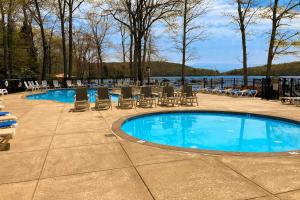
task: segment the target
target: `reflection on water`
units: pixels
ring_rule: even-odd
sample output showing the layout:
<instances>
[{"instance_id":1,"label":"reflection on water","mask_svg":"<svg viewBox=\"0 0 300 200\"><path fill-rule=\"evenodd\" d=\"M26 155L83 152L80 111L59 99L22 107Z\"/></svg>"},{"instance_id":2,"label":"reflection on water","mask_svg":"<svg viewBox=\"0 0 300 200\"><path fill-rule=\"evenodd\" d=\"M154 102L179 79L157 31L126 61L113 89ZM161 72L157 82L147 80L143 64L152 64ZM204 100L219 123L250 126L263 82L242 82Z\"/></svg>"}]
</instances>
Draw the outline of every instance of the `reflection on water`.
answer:
<instances>
[{"instance_id":1,"label":"reflection on water","mask_svg":"<svg viewBox=\"0 0 300 200\"><path fill-rule=\"evenodd\" d=\"M213 150L231 151L240 152L280 152L300 149L300 126L296 124L291 123L268 118L264 118L252 116L227 114L207 113L170 113L168 114L163 114L146 116L127 121L122 127L123 131L137 138L148 141L161 144L180 147Z\"/></svg>"},{"instance_id":2,"label":"reflection on water","mask_svg":"<svg viewBox=\"0 0 300 200\"><path fill-rule=\"evenodd\" d=\"M36 94L28 96L27 97L28 99L35 100L51 100L59 102L68 103L74 103L75 89L63 89L61 90L50 90L46 93L40 94ZM95 89L89 89L88 92L90 102L95 102L95 96L97 92ZM113 94L111 95L112 101L116 102L118 98L118 96Z\"/></svg>"}]
</instances>

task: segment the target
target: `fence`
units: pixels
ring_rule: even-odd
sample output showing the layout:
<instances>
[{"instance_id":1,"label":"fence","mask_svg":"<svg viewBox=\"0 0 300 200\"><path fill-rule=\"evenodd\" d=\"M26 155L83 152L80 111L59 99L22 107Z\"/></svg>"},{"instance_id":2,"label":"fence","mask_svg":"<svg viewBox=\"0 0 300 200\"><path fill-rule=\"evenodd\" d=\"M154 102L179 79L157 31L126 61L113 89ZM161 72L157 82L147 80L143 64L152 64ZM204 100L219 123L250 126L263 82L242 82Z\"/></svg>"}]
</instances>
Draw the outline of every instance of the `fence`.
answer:
<instances>
[{"instance_id":1,"label":"fence","mask_svg":"<svg viewBox=\"0 0 300 200\"><path fill-rule=\"evenodd\" d=\"M277 78L269 79L263 78L265 79L249 79L248 84L248 88L258 90L258 95L264 99L277 99L282 96L289 96L293 97L300 96L300 78ZM221 78L216 77L212 78L202 78L190 80L190 83L196 84L203 88L225 88L242 89L244 86L244 82L242 78ZM0 88L6 88L10 93L15 92L20 92L25 90L24 86L23 81L28 81L29 79L7 79L3 80L0 80ZM88 83L92 83L91 82L96 80L100 83L108 84L108 83L112 84L116 83L121 80L130 80L128 79L105 79L101 80L96 78L92 79L84 80ZM174 79L174 83L178 85L179 83L175 81L177 79ZM51 87L52 80L48 80ZM63 80L61 78L61 83ZM74 81L77 79L73 79Z\"/></svg>"}]
</instances>

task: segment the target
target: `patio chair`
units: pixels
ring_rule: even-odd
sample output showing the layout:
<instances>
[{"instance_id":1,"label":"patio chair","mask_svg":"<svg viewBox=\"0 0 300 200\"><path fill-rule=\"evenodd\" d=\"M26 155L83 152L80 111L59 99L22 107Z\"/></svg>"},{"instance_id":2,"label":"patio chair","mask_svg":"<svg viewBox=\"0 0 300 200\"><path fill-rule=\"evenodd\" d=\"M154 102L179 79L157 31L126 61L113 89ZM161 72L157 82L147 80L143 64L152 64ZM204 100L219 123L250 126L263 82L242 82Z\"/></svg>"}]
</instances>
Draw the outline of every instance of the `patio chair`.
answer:
<instances>
[{"instance_id":1,"label":"patio chair","mask_svg":"<svg viewBox=\"0 0 300 200\"><path fill-rule=\"evenodd\" d=\"M77 87L83 87L83 85L81 81L82 80L78 80L76 81Z\"/></svg>"},{"instance_id":2,"label":"patio chair","mask_svg":"<svg viewBox=\"0 0 300 200\"><path fill-rule=\"evenodd\" d=\"M43 80L42 83L41 87L43 87L41 88L46 90L49 89L49 86L46 80Z\"/></svg>"},{"instance_id":3,"label":"patio chair","mask_svg":"<svg viewBox=\"0 0 300 200\"><path fill-rule=\"evenodd\" d=\"M40 90L41 89L38 83L35 84L34 81L28 81L29 85L32 85L30 86L36 89L34 90ZM37 82L37 81L36 80L36 82Z\"/></svg>"},{"instance_id":4,"label":"patio chair","mask_svg":"<svg viewBox=\"0 0 300 200\"><path fill-rule=\"evenodd\" d=\"M193 89L191 85L184 85L182 88L181 94L180 96L180 100L182 105L189 105L193 106L194 103L196 103L198 107L199 103L198 105L198 99L195 92L193 92Z\"/></svg>"},{"instance_id":5,"label":"patio chair","mask_svg":"<svg viewBox=\"0 0 300 200\"><path fill-rule=\"evenodd\" d=\"M29 82L24 81L24 84L26 88L26 91L32 90L30 91L33 91L37 89L30 84L29 83Z\"/></svg>"},{"instance_id":6,"label":"patio chair","mask_svg":"<svg viewBox=\"0 0 300 200\"><path fill-rule=\"evenodd\" d=\"M53 80L53 85L55 89L60 88L61 88L61 86L58 81L59 80Z\"/></svg>"},{"instance_id":7,"label":"patio chair","mask_svg":"<svg viewBox=\"0 0 300 200\"><path fill-rule=\"evenodd\" d=\"M6 89L0 89L0 95L8 95L8 90Z\"/></svg>"},{"instance_id":8,"label":"patio chair","mask_svg":"<svg viewBox=\"0 0 300 200\"><path fill-rule=\"evenodd\" d=\"M177 103L178 105L178 95L176 95L174 91L174 87L170 86L165 86L164 85L163 90L159 95L158 102L159 105L164 106L170 106L168 105L175 106Z\"/></svg>"},{"instance_id":9,"label":"patio chair","mask_svg":"<svg viewBox=\"0 0 300 200\"><path fill-rule=\"evenodd\" d=\"M73 85L71 80L67 80L66 82L67 86L67 88L74 88L74 85Z\"/></svg>"},{"instance_id":10,"label":"patio chair","mask_svg":"<svg viewBox=\"0 0 300 200\"><path fill-rule=\"evenodd\" d=\"M75 99L74 104L74 111L84 111L89 110L90 106L89 99L88 95L87 88L77 88L76 91Z\"/></svg>"},{"instance_id":11,"label":"patio chair","mask_svg":"<svg viewBox=\"0 0 300 200\"><path fill-rule=\"evenodd\" d=\"M0 112L0 151L9 149L9 143L8 143L10 139L12 139L15 134L16 130L15 128L17 125L17 118L9 113L10 112Z\"/></svg>"},{"instance_id":12,"label":"patio chair","mask_svg":"<svg viewBox=\"0 0 300 200\"><path fill-rule=\"evenodd\" d=\"M0 122L7 121L16 121L17 119L17 117L13 115L12 115L9 113L5 115L0 115Z\"/></svg>"},{"instance_id":13,"label":"patio chair","mask_svg":"<svg viewBox=\"0 0 300 200\"><path fill-rule=\"evenodd\" d=\"M142 86L140 90L140 94L138 96L137 104L141 107L153 107L153 105L156 106L156 99L153 94L152 91L152 87L150 86Z\"/></svg>"},{"instance_id":14,"label":"patio chair","mask_svg":"<svg viewBox=\"0 0 300 200\"><path fill-rule=\"evenodd\" d=\"M299 99L300 101L300 97L281 97L280 100L282 104L288 104L286 103L291 104L295 104L296 101L297 103Z\"/></svg>"},{"instance_id":15,"label":"patio chair","mask_svg":"<svg viewBox=\"0 0 300 200\"><path fill-rule=\"evenodd\" d=\"M111 98L110 96L108 87L99 87L97 90L96 100L95 105L95 109L98 110L103 109L107 109L112 108Z\"/></svg>"},{"instance_id":16,"label":"patio chair","mask_svg":"<svg viewBox=\"0 0 300 200\"><path fill-rule=\"evenodd\" d=\"M12 128L14 127L10 128L6 128L0 129L0 151L9 150L10 146L9 141L15 136L16 132L16 128Z\"/></svg>"},{"instance_id":17,"label":"patio chair","mask_svg":"<svg viewBox=\"0 0 300 200\"><path fill-rule=\"evenodd\" d=\"M121 90L121 94L119 96L118 103L118 107L123 108L133 108L135 105L135 100L133 96L133 94L132 87L126 86L127 87L122 87Z\"/></svg>"}]
</instances>

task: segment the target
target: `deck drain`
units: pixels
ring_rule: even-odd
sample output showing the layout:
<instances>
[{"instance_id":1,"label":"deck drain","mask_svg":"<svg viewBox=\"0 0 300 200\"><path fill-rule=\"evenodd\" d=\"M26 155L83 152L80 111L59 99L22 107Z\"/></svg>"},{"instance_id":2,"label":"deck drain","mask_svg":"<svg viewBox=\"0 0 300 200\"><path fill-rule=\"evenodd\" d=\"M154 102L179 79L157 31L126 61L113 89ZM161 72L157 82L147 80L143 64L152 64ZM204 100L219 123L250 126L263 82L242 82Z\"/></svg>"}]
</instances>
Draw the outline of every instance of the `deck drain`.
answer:
<instances>
[{"instance_id":1,"label":"deck drain","mask_svg":"<svg viewBox=\"0 0 300 200\"><path fill-rule=\"evenodd\" d=\"M115 135L113 134L105 134L105 137L115 137Z\"/></svg>"}]
</instances>

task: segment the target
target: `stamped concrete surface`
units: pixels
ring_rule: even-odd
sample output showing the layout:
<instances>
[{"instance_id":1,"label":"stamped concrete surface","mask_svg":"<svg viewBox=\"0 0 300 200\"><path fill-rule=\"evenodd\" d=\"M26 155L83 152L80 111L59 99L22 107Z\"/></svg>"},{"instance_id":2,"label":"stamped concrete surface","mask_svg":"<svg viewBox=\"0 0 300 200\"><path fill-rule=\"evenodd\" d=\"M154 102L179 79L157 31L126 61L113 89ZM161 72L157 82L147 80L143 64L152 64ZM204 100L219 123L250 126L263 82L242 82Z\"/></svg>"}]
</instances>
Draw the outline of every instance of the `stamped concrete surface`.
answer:
<instances>
[{"instance_id":1,"label":"stamped concrete surface","mask_svg":"<svg viewBox=\"0 0 300 200\"><path fill-rule=\"evenodd\" d=\"M18 117L17 135L11 142L11 150L0 152L0 200L57 200L61 199L68 200L102 200L111 199L115 200L182 199L193 199L224 200L229 199L252 200L300 200L300 155L264 157L217 155L174 151L131 142L112 135L111 124L123 116L154 111L191 109L204 110L237 111L265 114L293 119L300 121L300 108L287 105L282 105L276 101L264 101L259 99L245 98L233 98L229 97L199 94L199 107L185 107L140 109L122 110L115 107L111 110L98 112L94 111L79 113L70 112L72 105L48 101L31 101L24 98L25 93L11 94L4 97L6 106L5 111L10 111Z\"/></svg>"}]
</instances>

